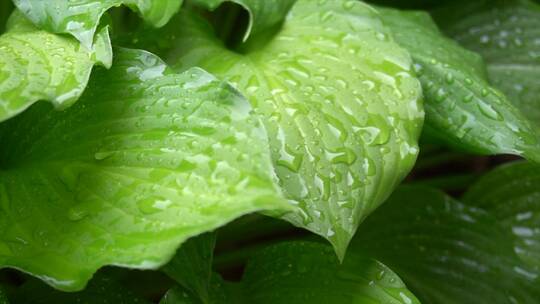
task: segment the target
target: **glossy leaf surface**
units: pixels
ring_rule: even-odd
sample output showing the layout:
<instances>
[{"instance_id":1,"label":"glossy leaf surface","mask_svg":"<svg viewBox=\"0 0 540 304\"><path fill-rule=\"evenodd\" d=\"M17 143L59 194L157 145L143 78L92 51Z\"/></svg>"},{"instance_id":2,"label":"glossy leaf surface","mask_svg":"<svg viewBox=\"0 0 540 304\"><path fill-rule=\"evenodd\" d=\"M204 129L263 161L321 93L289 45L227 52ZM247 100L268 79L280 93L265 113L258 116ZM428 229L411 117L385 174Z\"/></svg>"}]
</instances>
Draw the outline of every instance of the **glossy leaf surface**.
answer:
<instances>
[{"instance_id":1,"label":"glossy leaf surface","mask_svg":"<svg viewBox=\"0 0 540 304\"><path fill-rule=\"evenodd\" d=\"M526 116L540 126L540 5L527 0L495 1L489 1L462 2L439 9L435 15L437 21L446 32L464 46L479 53L485 58L490 79L494 85L502 90L515 105L521 109ZM459 9L455 8L459 5Z\"/></svg>"},{"instance_id":2,"label":"glossy leaf surface","mask_svg":"<svg viewBox=\"0 0 540 304\"><path fill-rule=\"evenodd\" d=\"M351 246L351 250L359 248L387 265L397 273L411 289L414 294L424 303L535 303L540 295L536 283L525 265L513 251L511 235L499 224L497 219L486 211L463 204L437 190L421 187L408 186L399 188L387 202L365 221L362 228Z\"/></svg>"},{"instance_id":3,"label":"glossy leaf surface","mask_svg":"<svg viewBox=\"0 0 540 304\"><path fill-rule=\"evenodd\" d=\"M343 264L339 263L329 245L310 242L287 242L271 246L258 252L250 261L240 283L225 282L215 275L211 289L213 293L208 301L201 303L256 303L267 304L288 303L292 304L309 303L371 303L406 304L419 303L412 293L408 291L402 281L390 269L376 261L353 252L347 256ZM183 303L197 303L196 297L177 287L169 292L162 303L172 304Z\"/></svg>"},{"instance_id":4,"label":"glossy leaf surface","mask_svg":"<svg viewBox=\"0 0 540 304\"><path fill-rule=\"evenodd\" d=\"M417 140L423 121L420 86L413 74L409 55L393 41L374 9L358 1L314 1L302 0L295 3L281 29L266 45L252 50L253 45L247 47L244 54L228 50L215 36L210 24L184 10L160 32L142 33L138 40L142 47L164 46L158 52L179 70L184 70L192 66L200 66L229 81L248 97L256 112L263 117L269 136L275 170L285 193L291 204L300 207L299 211L283 217L295 225L306 228L328 239L340 257L344 256L348 242L365 216L380 205L412 167L418 151Z\"/></svg>"},{"instance_id":5,"label":"glossy leaf surface","mask_svg":"<svg viewBox=\"0 0 540 304\"><path fill-rule=\"evenodd\" d=\"M116 50L113 69L97 71L83 97L75 106L63 112L52 111L46 104L38 105L18 117L0 125L0 140L5 148L0 151L0 205L4 216L0 217L0 266L14 267L30 273L63 290L80 290L96 269L109 264L145 269L157 268L168 261L182 242L190 237L216 228L241 215L260 210L288 210L289 206L283 199L274 178L266 134L258 118L251 113L251 106L237 91L200 69L192 69L181 74L173 74L158 57L144 51Z\"/></svg>"},{"instance_id":6,"label":"glossy leaf surface","mask_svg":"<svg viewBox=\"0 0 540 304\"><path fill-rule=\"evenodd\" d=\"M531 277L537 277L540 273L540 167L534 164L519 162L499 167L481 178L466 194L464 199L467 203L484 209L495 215L501 225L513 235L513 248L517 255L521 257L530 266L527 270Z\"/></svg>"},{"instance_id":7,"label":"glossy leaf surface","mask_svg":"<svg viewBox=\"0 0 540 304\"><path fill-rule=\"evenodd\" d=\"M83 48L75 39L68 37L63 37L36 29L20 12L14 12L9 21L7 32L0 36L0 122L8 119L20 113L39 100L48 100L58 109L65 109L74 103L82 94L87 84L92 68L97 63L106 66L110 66L112 58L112 51L109 39L108 27L103 27L96 37L95 44L92 49Z\"/></svg>"},{"instance_id":8,"label":"glossy leaf surface","mask_svg":"<svg viewBox=\"0 0 540 304\"><path fill-rule=\"evenodd\" d=\"M409 51L415 63L415 69L421 81L425 96L426 124L426 133L454 146L477 153L488 154L511 154L520 155L535 161L540 161L540 137L531 123L504 95L489 85L486 77L484 64L480 56L461 47L455 42L445 37L438 29L427 13L421 12L405 12L389 9L381 9L381 15L392 30L397 41Z\"/></svg>"},{"instance_id":9,"label":"glossy leaf surface","mask_svg":"<svg viewBox=\"0 0 540 304\"><path fill-rule=\"evenodd\" d=\"M82 44L88 48L93 44L94 37L102 16L109 8L125 5L138 12L142 17L146 21L154 26L163 26L179 9L183 1L181 0L74 0L70 1L62 0L12 0L16 5L36 26L54 33L65 33L70 34L77 38Z\"/></svg>"}]
</instances>

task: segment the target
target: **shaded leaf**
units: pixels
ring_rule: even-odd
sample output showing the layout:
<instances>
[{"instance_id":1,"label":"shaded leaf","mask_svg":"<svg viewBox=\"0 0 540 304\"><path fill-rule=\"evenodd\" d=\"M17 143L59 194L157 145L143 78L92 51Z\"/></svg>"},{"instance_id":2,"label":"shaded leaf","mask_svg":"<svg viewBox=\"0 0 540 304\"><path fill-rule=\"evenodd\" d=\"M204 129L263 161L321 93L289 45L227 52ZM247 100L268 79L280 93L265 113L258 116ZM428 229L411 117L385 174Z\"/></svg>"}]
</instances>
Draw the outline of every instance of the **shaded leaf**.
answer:
<instances>
[{"instance_id":1,"label":"shaded leaf","mask_svg":"<svg viewBox=\"0 0 540 304\"><path fill-rule=\"evenodd\" d=\"M250 19L245 33L243 39L245 41L252 35L256 35L262 33L271 28L281 23L296 0L192 0L191 2L204 7L210 10L214 10L222 4L226 2L233 2L243 7L248 13Z\"/></svg>"},{"instance_id":2,"label":"shaded leaf","mask_svg":"<svg viewBox=\"0 0 540 304\"><path fill-rule=\"evenodd\" d=\"M42 282L34 279L27 282L18 288L13 298L16 303L23 304L71 304L75 303L80 304L149 304L149 302L138 297L132 292L117 282L103 275L99 275L92 279L87 287L84 291L73 293L62 292L54 289L46 285Z\"/></svg>"},{"instance_id":3,"label":"shaded leaf","mask_svg":"<svg viewBox=\"0 0 540 304\"><path fill-rule=\"evenodd\" d=\"M513 251L511 235L500 226L497 219L486 211L465 205L437 190L421 187L408 186L399 188L388 201L365 221L351 248L359 248L387 265L402 277L404 281L418 298L425 303L536 303L540 295L536 284L527 273L526 267Z\"/></svg>"},{"instance_id":4,"label":"shaded leaf","mask_svg":"<svg viewBox=\"0 0 540 304\"><path fill-rule=\"evenodd\" d=\"M189 240L182 245L173 258L162 270L181 285L189 289L192 293L196 294L202 299L203 303L208 303L211 292L212 269L213 255L216 239L215 233L208 233L196 237Z\"/></svg>"},{"instance_id":5,"label":"shaded leaf","mask_svg":"<svg viewBox=\"0 0 540 304\"><path fill-rule=\"evenodd\" d=\"M65 112L51 111L47 104L37 105L17 118L0 125L0 140L5 148L0 151L0 205L4 216L0 217L0 266L14 267L30 273L63 290L80 290L96 269L109 264L142 269L155 269L168 261L182 242L190 237L216 228L241 215L260 210L289 210L274 180L266 133L258 118L251 114L250 104L230 86L197 68L178 74L172 73L158 57L144 51L117 50L111 71L97 70L81 101Z\"/></svg>"},{"instance_id":6,"label":"shaded leaf","mask_svg":"<svg viewBox=\"0 0 540 304\"><path fill-rule=\"evenodd\" d=\"M142 33L138 39L141 47L163 46L159 52L181 71L193 66L200 66L229 81L248 97L257 113L262 115L269 135L275 169L285 194L292 204L300 207L297 212L287 214L284 218L297 226L305 228L328 239L340 257L344 256L348 242L365 216L380 205L412 167L418 151L417 140L423 119L420 87L411 70L411 62L407 53L394 43L375 10L365 4L355 1L320 1L300 0L294 5L280 31L266 44L256 49L244 49L245 53L230 51L216 38L210 24L184 11L159 32Z\"/></svg>"},{"instance_id":7,"label":"shaded leaf","mask_svg":"<svg viewBox=\"0 0 540 304\"><path fill-rule=\"evenodd\" d=\"M184 0L77 0L73 1L59 0L13 0L16 6L37 26L54 33L67 33L72 35L84 45L89 48L91 46L102 15L110 8L125 5L140 14L144 20L154 26L163 26L178 10Z\"/></svg>"},{"instance_id":8,"label":"shaded leaf","mask_svg":"<svg viewBox=\"0 0 540 304\"><path fill-rule=\"evenodd\" d=\"M11 1L7 0L3 0L5 1L0 1L0 34L4 33L5 26L7 22L9 16L10 16L13 9L13 5Z\"/></svg>"},{"instance_id":9,"label":"shaded leaf","mask_svg":"<svg viewBox=\"0 0 540 304\"><path fill-rule=\"evenodd\" d=\"M485 209L495 216L500 224L508 231L512 233L513 239L513 248L516 254L522 258L534 270L535 274L528 268L523 270L523 273L536 278L540 272L540 166L524 162L518 162L499 167L481 178L465 195L464 202Z\"/></svg>"},{"instance_id":10,"label":"shaded leaf","mask_svg":"<svg viewBox=\"0 0 540 304\"><path fill-rule=\"evenodd\" d=\"M240 283L225 282L216 275L211 288L213 293L209 301L204 303L258 303L265 304L288 303L292 304L299 303L402 303L409 304L418 302L412 293L408 291L400 279L390 269L378 262L353 252L346 257L343 264L339 263L329 245L312 242L286 242L270 246L260 251L250 260ZM178 287L168 292L162 303L172 304L181 303L198 303L195 296Z\"/></svg>"},{"instance_id":11,"label":"shaded leaf","mask_svg":"<svg viewBox=\"0 0 540 304\"><path fill-rule=\"evenodd\" d=\"M484 154L511 154L520 155L532 160L540 161L540 137L532 125L515 106L509 102L503 94L490 86L486 79L484 63L479 55L466 50L453 41L441 34L427 13L421 12L406 12L389 9L381 9L381 15L386 23L392 30L397 41L409 51L415 63L415 69L423 87L425 99L426 123L425 132L442 141L469 151Z\"/></svg>"},{"instance_id":12,"label":"shaded leaf","mask_svg":"<svg viewBox=\"0 0 540 304\"><path fill-rule=\"evenodd\" d=\"M489 77L495 87L499 87L520 110L540 127L540 6L527 0L493 1L492 0L462 2L439 9L435 14L436 20L446 32L464 46L482 55L486 61ZM459 5L459 9L455 8Z\"/></svg>"},{"instance_id":13,"label":"shaded leaf","mask_svg":"<svg viewBox=\"0 0 540 304\"><path fill-rule=\"evenodd\" d=\"M108 27L103 27L96 37L95 44L91 50L83 47L73 38L63 37L36 29L23 15L16 11L10 18L7 32L0 36L0 122L8 119L18 114L39 100L48 100L58 109L64 109L72 105L82 94L87 84L93 66L97 63L109 67L112 59L112 50L110 45Z\"/></svg>"},{"instance_id":14,"label":"shaded leaf","mask_svg":"<svg viewBox=\"0 0 540 304\"><path fill-rule=\"evenodd\" d=\"M5 292L1 286L0 287L0 304L9 304L10 302Z\"/></svg>"}]
</instances>

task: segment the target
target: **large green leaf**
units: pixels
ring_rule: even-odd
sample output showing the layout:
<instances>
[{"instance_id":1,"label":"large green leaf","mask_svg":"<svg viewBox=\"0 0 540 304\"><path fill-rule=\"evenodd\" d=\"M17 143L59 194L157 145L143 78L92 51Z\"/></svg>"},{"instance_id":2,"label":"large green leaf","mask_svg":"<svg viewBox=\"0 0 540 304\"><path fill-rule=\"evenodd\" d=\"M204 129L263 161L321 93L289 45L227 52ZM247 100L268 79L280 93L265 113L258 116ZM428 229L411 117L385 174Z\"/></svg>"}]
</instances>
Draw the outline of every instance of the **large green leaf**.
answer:
<instances>
[{"instance_id":1,"label":"large green leaf","mask_svg":"<svg viewBox=\"0 0 540 304\"><path fill-rule=\"evenodd\" d=\"M390 267L402 278L420 300L426 303L490 303L536 303L540 296L537 283L532 282L533 277L525 265L514 253L511 235L500 226L496 218L483 210L465 205L438 191L429 188L409 186L398 189L388 201L365 221L350 250L360 248Z\"/></svg>"},{"instance_id":2,"label":"large green leaf","mask_svg":"<svg viewBox=\"0 0 540 304\"><path fill-rule=\"evenodd\" d=\"M167 262L180 244L189 237L216 228L241 215L258 210L291 209L282 197L273 173L266 132L246 100L228 85L197 68L175 75L154 55L142 51L117 50L113 69L97 71L83 97L75 106L64 112L51 111L47 104L39 104L18 117L0 125L0 204L3 215L0 219L0 266L14 267L30 273L63 290L81 289L95 270L104 265L111 264L144 269L155 268Z\"/></svg>"},{"instance_id":3,"label":"large green leaf","mask_svg":"<svg viewBox=\"0 0 540 304\"><path fill-rule=\"evenodd\" d=\"M211 10L214 10L222 4L226 2L233 2L243 7L248 12L250 20L243 38L244 42L251 34L256 35L265 31L281 23L296 0L192 0L191 2Z\"/></svg>"},{"instance_id":4,"label":"large green leaf","mask_svg":"<svg viewBox=\"0 0 540 304\"><path fill-rule=\"evenodd\" d=\"M486 79L484 63L479 55L466 50L453 41L442 35L427 13L414 11L406 12L389 9L380 9L384 20L391 28L397 41L409 50L415 63L415 68L423 87L425 99L426 121L426 133L452 145L474 152L485 154L495 154L504 153L520 155L536 161L540 161L540 137L532 125L515 106L506 99L504 95L489 85Z\"/></svg>"},{"instance_id":5,"label":"large green leaf","mask_svg":"<svg viewBox=\"0 0 540 304\"><path fill-rule=\"evenodd\" d=\"M184 0L73 0L69 1L63 0L12 0L15 4L33 23L39 27L55 33L69 33L78 39L84 46L89 47L91 46L102 15L110 8L125 5L136 11L149 23L155 26L163 26L178 10Z\"/></svg>"},{"instance_id":6,"label":"large green leaf","mask_svg":"<svg viewBox=\"0 0 540 304\"><path fill-rule=\"evenodd\" d=\"M63 109L69 107L80 97L86 86L93 66L97 63L109 67L112 59L112 51L109 39L108 27L103 27L96 37L95 44L90 50L82 46L73 38L63 37L36 29L20 12L14 12L9 21L7 32L0 36L0 122L15 116L39 100L48 100L58 109Z\"/></svg>"},{"instance_id":7,"label":"large green leaf","mask_svg":"<svg viewBox=\"0 0 540 304\"><path fill-rule=\"evenodd\" d=\"M301 208L283 217L295 225L306 228L330 240L339 256L343 258L348 243L360 222L384 201L413 165L418 151L417 140L423 119L420 85L413 75L409 55L394 42L373 8L356 1L318 1L302 0L296 2L279 32L266 43L256 48L251 44L240 53L229 50L215 36L211 26L203 20L183 10L175 20L158 32L142 33L137 39L142 47L163 46L159 52L181 71L193 66L200 66L229 81L247 96L257 112L263 116L269 135L275 169L285 193L291 203Z\"/></svg>"},{"instance_id":8,"label":"large green leaf","mask_svg":"<svg viewBox=\"0 0 540 304\"><path fill-rule=\"evenodd\" d=\"M435 14L436 20L446 32L464 46L481 54L486 60L490 80L508 96L511 102L520 108L527 117L536 122L540 127L540 5L524 0L484 0L461 2L442 8Z\"/></svg>"},{"instance_id":9,"label":"large green leaf","mask_svg":"<svg viewBox=\"0 0 540 304\"><path fill-rule=\"evenodd\" d=\"M17 289L12 299L14 303L23 304L117 304L149 304L149 302L140 298L120 284L107 276L99 275L90 281L86 289L83 291L72 293L61 292L50 287L38 280L30 280Z\"/></svg>"},{"instance_id":10,"label":"large green leaf","mask_svg":"<svg viewBox=\"0 0 540 304\"><path fill-rule=\"evenodd\" d=\"M201 302L206 304L223 303L254 303L267 304L288 303L292 304L309 303L380 303L395 304L402 303L406 304L419 303L412 293L408 291L402 281L390 269L378 262L353 252L346 257L344 263L340 264L332 251L332 246L311 242L286 242L271 246L258 252L249 262L240 283L232 283L223 281L216 274L210 288L212 292L210 300ZM199 303L197 296L185 291L181 287L177 287L168 292L162 303L172 304L183 303Z\"/></svg>"},{"instance_id":11,"label":"large green leaf","mask_svg":"<svg viewBox=\"0 0 540 304\"><path fill-rule=\"evenodd\" d=\"M540 166L528 163L519 162L499 167L483 177L466 194L464 200L469 204L483 208L495 215L499 222L507 231L511 231L514 238L514 251L538 273L530 276L537 276L540 271Z\"/></svg>"}]
</instances>

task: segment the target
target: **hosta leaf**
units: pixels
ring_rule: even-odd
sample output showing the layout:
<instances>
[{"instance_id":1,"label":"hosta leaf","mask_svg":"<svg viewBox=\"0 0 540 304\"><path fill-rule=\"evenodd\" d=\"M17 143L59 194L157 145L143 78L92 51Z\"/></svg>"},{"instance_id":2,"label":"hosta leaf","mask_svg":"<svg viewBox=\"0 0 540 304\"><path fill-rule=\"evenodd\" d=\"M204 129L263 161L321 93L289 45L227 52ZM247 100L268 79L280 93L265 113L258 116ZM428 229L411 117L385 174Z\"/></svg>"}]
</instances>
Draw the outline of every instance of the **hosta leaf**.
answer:
<instances>
[{"instance_id":1,"label":"hosta leaf","mask_svg":"<svg viewBox=\"0 0 540 304\"><path fill-rule=\"evenodd\" d=\"M249 21L248 26L243 38L244 42L251 34L255 35L281 23L296 0L192 0L191 2L211 10L214 10L225 2L233 2L243 7L248 12L250 20Z\"/></svg>"},{"instance_id":2,"label":"hosta leaf","mask_svg":"<svg viewBox=\"0 0 540 304\"><path fill-rule=\"evenodd\" d=\"M292 204L300 207L299 211L287 214L284 218L298 226L306 228L330 240L339 256L343 257L348 243L362 219L382 203L396 185L407 173L416 159L418 134L423 120L419 83L412 74L410 58L407 53L394 43L375 10L363 3L355 1L321 1L299 0L292 8L281 30L266 44L256 49L244 49L244 53L231 52L216 38L210 25L185 10L160 31L143 34L137 40L144 46L166 45L159 52L180 70L195 66L200 66L231 82L248 97L257 112L263 116L269 135L275 169L285 194Z\"/></svg>"},{"instance_id":3,"label":"hosta leaf","mask_svg":"<svg viewBox=\"0 0 540 304\"><path fill-rule=\"evenodd\" d=\"M270 246L260 251L250 260L240 283L225 282L215 275L210 300L202 303L212 304L216 303L258 303L265 304L288 303L292 304L309 303L384 303L393 304L402 303L406 304L419 303L412 293L408 291L402 281L389 268L378 262L354 252L347 256L343 264L339 263L329 245L310 242L286 242ZM169 291L162 303L172 304L183 303L198 303L195 296L178 287Z\"/></svg>"},{"instance_id":4,"label":"hosta leaf","mask_svg":"<svg viewBox=\"0 0 540 304\"><path fill-rule=\"evenodd\" d=\"M216 239L215 233L208 233L196 237L189 240L183 244L174 257L167 265L163 267L163 271L180 284L188 289L193 293L198 295L204 304L209 301L211 292L212 270L213 255Z\"/></svg>"},{"instance_id":5,"label":"hosta leaf","mask_svg":"<svg viewBox=\"0 0 540 304\"><path fill-rule=\"evenodd\" d=\"M151 303L137 296L132 292L114 280L103 275L99 275L90 281L87 287L83 291L72 293L61 292L50 287L38 280L30 280L17 289L13 297L14 302L20 304L77 304L148 304Z\"/></svg>"},{"instance_id":6,"label":"hosta leaf","mask_svg":"<svg viewBox=\"0 0 540 304\"><path fill-rule=\"evenodd\" d=\"M184 0L74 0L70 1L62 0L12 0L15 4L35 25L39 27L55 33L67 33L72 35L78 39L84 46L90 47L102 16L108 9L122 5L126 5L141 15L144 20L154 26L163 26L178 10Z\"/></svg>"},{"instance_id":7,"label":"hosta leaf","mask_svg":"<svg viewBox=\"0 0 540 304\"><path fill-rule=\"evenodd\" d=\"M387 265L399 275L421 301L425 303L536 303L540 296L536 283L532 282L527 268L513 251L511 235L500 226L497 219L485 211L465 205L447 196L443 193L429 188L409 186L398 189L388 201L364 222L361 231L354 240L351 250L360 248Z\"/></svg>"},{"instance_id":8,"label":"hosta leaf","mask_svg":"<svg viewBox=\"0 0 540 304\"><path fill-rule=\"evenodd\" d=\"M111 264L144 269L155 268L165 263L174 253L179 244L191 236L216 228L241 215L258 210L288 209L289 205L283 200L274 179L266 134L257 117L252 115L249 103L228 85L199 69L192 69L181 74L174 74L155 56L143 51L117 50L112 71L97 71L83 97L75 106L64 112L51 111L47 104L39 105L0 126L0 140L4 148L0 151L0 203L3 215L0 219L0 265L18 268L30 273L63 290L81 289L94 271L104 265Z\"/></svg>"},{"instance_id":9,"label":"hosta leaf","mask_svg":"<svg viewBox=\"0 0 540 304\"><path fill-rule=\"evenodd\" d=\"M14 12L9 21L7 32L0 36L0 122L15 116L39 100L48 100L58 109L65 109L74 103L80 96L86 87L93 65L97 63L108 67L112 58L112 51L109 40L108 27L103 27L96 37L95 44L91 50L83 47L73 38L63 37L36 29L20 12Z\"/></svg>"},{"instance_id":10,"label":"hosta leaf","mask_svg":"<svg viewBox=\"0 0 540 304\"><path fill-rule=\"evenodd\" d=\"M524 0L500 1L502 0L458 2L459 9L455 9L454 5L441 8L435 15L437 21L446 32L464 46L479 53L485 58L490 80L508 96L509 100L521 109L525 115L540 126L540 5Z\"/></svg>"},{"instance_id":11,"label":"hosta leaf","mask_svg":"<svg viewBox=\"0 0 540 304\"><path fill-rule=\"evenodd\" d=\"M441 34L427 13L421 12L405 12L389 9L380 9L385 22L391 27L398 42L409 50L415 63L415 68L424 89L426 117L426 133L450 144L470 151L485 154L497 154L504 153L520 155L536 161L540 161L540 137L531 124L516 107L511 104L502 93L491 87L485 78L485 68L480 56L466 50Z\"/></svg>"},{"instance_id":12,"label":"hosta leaf","mask_svg":"<svg viewBox=\"0 0 540 304\"><path fill-rule=\"evenodd\" d=\"M514 238L514 250L536 273L529 276L536 277L540 271L540 166L528 163L520 162L499 167L483 177L466 194L464 200L469 204L483 208L495 215L499 222L507 231L511 231Z\"/></svg>"}]
</instances>

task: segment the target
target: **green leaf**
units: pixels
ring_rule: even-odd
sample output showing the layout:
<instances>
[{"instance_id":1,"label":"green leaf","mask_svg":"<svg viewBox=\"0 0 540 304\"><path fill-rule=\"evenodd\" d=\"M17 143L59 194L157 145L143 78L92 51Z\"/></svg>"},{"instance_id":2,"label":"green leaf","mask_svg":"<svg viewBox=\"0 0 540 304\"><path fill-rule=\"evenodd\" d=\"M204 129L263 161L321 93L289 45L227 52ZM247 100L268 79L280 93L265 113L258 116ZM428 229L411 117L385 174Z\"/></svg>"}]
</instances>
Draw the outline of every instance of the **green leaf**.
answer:
<instances>
[{"instance_id":1,"label":"green leaf","mask_svg":"<svg viewBox=\"0 0 540 304\"><path fill-rule=\"evenodd\" d=\"M504 95L489 85L486 79L484 63L479 55L466 50L441 34L427 13L414 11L406 12L389 9L380 9L385 22L392 30L397 41L409 51L415 63L415 69L423 87L425 99L426 122L425 133L449 144L472 152L484 154L500 154L504 153L519 155L532 160L540 162L540 136L532 125L515 106L508 101Z\"/></svg>"},{"instance_id":2,"label":"green leaf","mask_svg":"<svg viewBox=\"0 0 540 304\"><path fill-rule=\"evenodd\" d=\"M216 239L215 233L207 233L191 239L184 243L173 258L162 270L177 282L199 296L204 303L208 303L211 292L212 269L213 255Z\"/></svg>"},{"instance_id":3,"label":"green leaf","mask_svg":"<svg viewBox=\"0 0 540 304\"><path fill-rule=\"evenodd\" d=\"M365 221L359 233L351 246L351 250L363 250L390 267L400 276L418 298L425 303L536 303L540 296L537 283L532 282L526 266L514 253L511 235L500 226L497 219L486 211L463 204L437 190L421 187L408 186L399 188L388 201Z\"/></svg>"},{"instance_id":4,"label":"green leaf","mask_svg":"<svg viewBox=\"0 0 540 304\"><path fill-rule=\"evenodd\" d=\"M469 1L462 3L458 3L460 9L455 9L454 5L441 8L435 15L437 21L446 32L464 46L479 53L485 58L490 79L495 86L501 89L516 106L521 109L526 116L540 126L540 5L524 0L513 0L509 1L491 0L489 1Z\"/></svg>"},{"instance_id":5,"label":"green leaf","mask_svg":"<svg viewBox=\"0 0 540 304\"><path fill-rule=\"evenodd\" d=\"M141 47L163 46L158 51L181 71L193 66L200 66L229 81L247 96L258 114L262 115L269 135L275 169L285 194L292 204L301 208L296 212L287 214L284 218L297 226L306 228L328 239L334 246L338 255L343 258L348 243L360 222L383 202L414 164L418 150L417 141L423 120L420 85L412 74L411 62L407 53L394 42L373 8L356 1L322 1L300 0L292 8L281 30L266 44L256 49L251 45L242 54L229 50L215 36L211 26L200 18L183 10L175 20L158 32L142 33L138 39Z\"/></svg>"},{"instance_id":6,"label":"green leaf","mask_svg":"<svg viewBox=\"0 0 540 304\"><path fill-rule=\"evenodd\" d=\"M500 224L508 231L512 233L513 239L513 249L537 274L533 274L529 269L524 273L536 278L540 272L540 166L524 162L517 162L499 167L481 178L465 195L464 202L487 210L495 216Z\"/></svg>"},{"instance_id":7,"label":"green leaf","mask_svg":"<svg viewBox=\"0 0 540 304\"><path fill-rule=\"evenodd\" d=\"M17 289L13 298L18 304L71 304L75 303L80 304L148 304L150 303L140 298L117 282L103 275L97 275L97 277L92 279L87 287L84 291L73 293L62 292L54 289L35 279L27 282Z\"/></svg>"},{"instance_id":8,"label":"green leaf","mask_svg":"<svg viewBox=\"0 0 540 304\"><path fill-rule=\"evenodd\" d=\"M347 255L343 264L339 263L329 245L312 242L300 242L286 242L270 246L260 251L250 260L240 283L225 282L215 275L211 290L213 293L209 301L201 303L209 304L218 303L259 303L263 304L288 303L385 303L392 304L403 303L408 304L419 303L412 293L408 291L402 281L392 271L382 264L374 260L353 252ZM195 297L179 287L168 292L162 303L172 304L181 303L198 303Z\"/></svg>"},{"instance_id":9,"label":"green leaf","mask_svg":"<svg viewBox=\"0 0 540 304\"><path fill-rule=\"evenodd\" d=\"M0 33L1 35L4 31L6 23L13 9L13 5L11 1L7 0L3 1L0 1Z\"/></svg>"},{"instance_id":10,"label":"green leaf","mask_svg":"<svg viewBox=\"0 0 540 304\"><path fill-rule=\"evenodd\" d=\"M297 0L281 0L277 1L259 0L192 0L191 2L197 5L202 6L210 10L215 10L222 4L225 2L233 2L243 7L249 13L249 21L246 32L244 34L243 41L246 41L250 35L256 35L262 33L271 28L281 23L289 11L292 6Z\"/></svg>"},{"instance_id":11,"label":"green leaf","mask_svg":"<svg viewBox=\"0 0 540 304\"><path fill-rule=\"evenodd\" d=\"M109 8L125 5L140 14L143 19L152 25L157 27L162 26L167 23L172 16L176 13L184 0L79 0L75 1L57 0L13 0L16 6L37 26L54 33L67 33L72 35L85 46L89 48L92 44L94 37L102 16Z\"/></svg>"},{"instance_id":12,"label":"green leaf","mask_svg":"<svg viewBox=\"0 0 540 304\"><path fill-rule=\"evenodd\" d=\"M86 86L93 66L97 63L109 67L112 59L112 50L110 44L108 27L102 27L96 37L95 44L91 49L84 48L73 38L63 37L36 29L23 15L16 11L10 18L7 32L0 36L0 122L8 119L18 114L39 100L48 100L58 109L64 109L70 106L80 97Z\"/></svg>"},{"instance_id":13,"label":"green leaf","mask_svg":"<svg viewBox=\"0 0 540 304\"><path fill-rule=\"evenodd\" d=\"M81 99L75 106L64 112L51 111L47 104L39 104L18 117L0 125L0 140L5 148L0 151L0 205L4 216L0 217L0 266L17 268L30 273L63 290L80 290L98 267L111 264L142 269L154 269L167 262L179 245L189 237L214 229L243 214L261 210L290 210L275 181L266 134L257 116L252 115L250 104L234 89L198 68L176 75L157 57L144 51L116 50L113 69L96 71L88 88Z\"/></svg>"}]
</instances>

